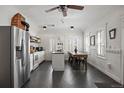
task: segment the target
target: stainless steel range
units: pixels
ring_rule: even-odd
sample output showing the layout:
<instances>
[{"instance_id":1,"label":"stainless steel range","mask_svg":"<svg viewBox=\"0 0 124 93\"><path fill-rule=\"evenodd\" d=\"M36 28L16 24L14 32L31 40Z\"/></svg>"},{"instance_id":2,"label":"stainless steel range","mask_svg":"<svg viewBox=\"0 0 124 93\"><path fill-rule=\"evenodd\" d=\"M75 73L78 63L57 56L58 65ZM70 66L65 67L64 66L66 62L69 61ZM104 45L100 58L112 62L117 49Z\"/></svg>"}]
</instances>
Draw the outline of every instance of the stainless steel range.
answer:
<instances>
[{"instance_id":1,"label":"stainless steel range","mask_svg":"<svg viewBox=\"0 0 124 93\"><path fill-rule=\"evenodd\" d=\"M35 70L39 65L39 55L38 54L40 53L36 52L33 54L34 58L34 64L33 69Z\"/></svg>"}]
</instances>

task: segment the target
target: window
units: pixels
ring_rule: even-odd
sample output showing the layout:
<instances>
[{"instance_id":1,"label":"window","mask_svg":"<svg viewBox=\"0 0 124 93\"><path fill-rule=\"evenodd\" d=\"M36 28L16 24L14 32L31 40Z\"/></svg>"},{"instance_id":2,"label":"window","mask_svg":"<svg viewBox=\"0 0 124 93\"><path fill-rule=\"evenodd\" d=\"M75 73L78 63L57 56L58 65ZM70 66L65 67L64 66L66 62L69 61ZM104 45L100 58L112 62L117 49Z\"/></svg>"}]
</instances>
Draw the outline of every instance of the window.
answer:
<instances>
[{"instance_id":1,"label":"window","mask_svg":"<svg viewBox=\"0 0 124 93\"><path fill-rule=\"evenodd\" d=\"M78 48L79 48L78 41L79 43L79 39L75 37L71 37L73 38L69 38L68 43L68 51L74 51L76 45L77 47Z\"/></svg>"},{"instance_id":2,"label":"window","mask_svg":"<svg viewBox=\"0 0 124 93\"><path fill-rule=\"evenodd\" d=\"M62 40L60 41L59 42L63 43L63 49L64 51L74 51L76 45L77 46L79 52L80 50L81 43L80 42L83 42L79 40L79 38L77 36L76 37L64 37L64 39L61 36ZM48 49L49 51L56 51L58 49L57 47L59 46L57 44L58 43L58 38L55 37L54 38L51 38L49 39L49 49ZM64 39L66 39L64 40Z\"/></svg>"},{"instance_id":3,"label":"window","mask_svg":"<svg viewBox=\"0 0 124 93\"><path fill-rule=\"evenodd\" d=\"M89 52L90 48L89 50L90 44L90 38L89 34L90 36L89 32L87 35L86 33L85 40L85 52L89 53L90 51Z\"/></svg>"},{"instance_id":4,"label":"window","mask_svg":"<svg viewBox=\"0 0 124 93\"><path fill-rule=\"evenodd\" d=\"M106 45L105 41L106 43L105 31L103 30L99 31L98 30L97 37L97 52L98 56L105 57L105 43Z\"/></svg>"},{"instance_id":5,"label":"window","mask_svg":"<svg viewBox=\"0 0 124 93\"><path fill-rule=\"evenodd\" d=\"M55 50L53 49L54 47L54 40L52 39L50 39L50 46L49 50L51 51Z\"/></svg>"}]
</instances>

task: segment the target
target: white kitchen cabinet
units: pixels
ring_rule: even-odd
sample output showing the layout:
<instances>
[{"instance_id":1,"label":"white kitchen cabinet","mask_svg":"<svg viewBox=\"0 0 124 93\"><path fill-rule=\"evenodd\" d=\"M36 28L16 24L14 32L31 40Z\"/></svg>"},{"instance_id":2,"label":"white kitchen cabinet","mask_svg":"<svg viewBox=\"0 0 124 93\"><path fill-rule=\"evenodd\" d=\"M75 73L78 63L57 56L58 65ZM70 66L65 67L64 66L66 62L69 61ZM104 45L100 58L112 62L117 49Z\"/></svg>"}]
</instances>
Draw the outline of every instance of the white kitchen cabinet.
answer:
<instances>
[{"instance_id":1,"label":"white kitchen cabinet","mask_svg":"<svg viewBox=\"0 0 124 93\"><path fill-rule=\"evenodd\" d=\"M53 52L52 55L52 66L54 71L64 71L64 67L65 69L64 64L65 66L64 57L64 53L60 52Z\"/></svg>"}]
</instances>

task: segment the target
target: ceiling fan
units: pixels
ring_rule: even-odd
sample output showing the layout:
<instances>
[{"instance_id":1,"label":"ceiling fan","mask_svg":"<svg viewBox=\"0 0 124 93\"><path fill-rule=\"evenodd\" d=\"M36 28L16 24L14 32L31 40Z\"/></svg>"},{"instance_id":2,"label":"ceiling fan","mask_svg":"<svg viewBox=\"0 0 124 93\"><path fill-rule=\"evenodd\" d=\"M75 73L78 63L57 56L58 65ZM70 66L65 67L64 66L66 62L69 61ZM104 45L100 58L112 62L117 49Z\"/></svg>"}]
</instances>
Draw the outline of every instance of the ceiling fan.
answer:
<instances>
[{"instance_id":1,"label":"ceiling fan","mask_svg":"<svg viewBox=\"0 0 124 93\"><path fill-rule=\"evenodd\" d=\"M57 6L45 11L46 13L47 11L47 13L57 9L62 12L62 13L64 17L67 16L67 9L71 9L82 10L84 9L84 6L74 5L60 5L58 6Z\"/></svg>"}]
</instances>

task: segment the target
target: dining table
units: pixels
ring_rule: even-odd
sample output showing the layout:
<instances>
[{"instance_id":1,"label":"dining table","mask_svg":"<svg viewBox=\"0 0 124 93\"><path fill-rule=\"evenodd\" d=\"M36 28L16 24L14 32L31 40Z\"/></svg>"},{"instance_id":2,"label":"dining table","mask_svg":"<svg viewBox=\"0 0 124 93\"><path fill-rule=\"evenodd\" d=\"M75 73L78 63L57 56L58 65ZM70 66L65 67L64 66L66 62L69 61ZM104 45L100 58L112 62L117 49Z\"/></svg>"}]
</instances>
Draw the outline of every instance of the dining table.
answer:
<instances>
[{"instance_id":1,"label":"dining table","mask_svg":"<svg viewBox=\"0 0 124 93\"><path fill-rule=\"evenodd\" d=\"M71 51L67 52L71 55L72 58L73 56L73 62L77 63L76 62L78 61L75 61L75 59L80 61L78 62L82 61L81 62L83 61L85 65L85 70L87 70L87 60L88 54L84 52L72 52L74 51L70 52Z\"/></svg>"}]
</instances>

